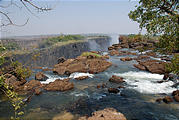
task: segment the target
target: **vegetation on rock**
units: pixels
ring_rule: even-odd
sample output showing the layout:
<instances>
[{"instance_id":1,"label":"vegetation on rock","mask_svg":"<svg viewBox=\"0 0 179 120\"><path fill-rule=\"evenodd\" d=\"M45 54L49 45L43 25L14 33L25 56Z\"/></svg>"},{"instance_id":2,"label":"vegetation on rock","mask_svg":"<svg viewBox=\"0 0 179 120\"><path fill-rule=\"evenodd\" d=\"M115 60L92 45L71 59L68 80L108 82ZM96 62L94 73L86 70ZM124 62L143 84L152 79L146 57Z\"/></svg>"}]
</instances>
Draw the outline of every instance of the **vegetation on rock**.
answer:
<instances>
[{"instance_id":1,"label":"vegetation on rock","mask_svg":"<svg viewBox=\"0 0 179 120\"><path fill-rule=\"evenodd\" d=\"M80 55L84 57L86 57L93 56L97 58L101 58L102 56L96 53L88 52L84 52Z\"/></svg>"},{"instance_id":2,"label":"vegetation on rock","mask_svg":"<svg viewBox=\"0 0 179 120\"><path fill-rule=\"evenodd\" d=\"M43 48L51 46L59 42L66 42L72 40L77 41L78 40L82 40L86 37L79 35L61 35L57 37L52 37L47 39L41 43L40 48Z\"/></svg>"},{"instance_id":3,"label":"vegetation on rock","mask_svg":"<svg viewBox=\"0 0 179 120\"><path fill-rule=\"evenodd\" d=\"M30 69L23 67L21 63L17 62L11 62L11 64L3 66L3 64L5 64L7 62L4 57L5 57L5 53L4 51L6 50L4 46L3 48L3 45L1 45L0 54L1 52L0 61L1 68L0 71L0 91L1 91L8 97L10 102L11 102L11 104L14 109L14 117L10 118L13 119L21 119L18 117L24 114L24 113L22 109L23 109L24 102L22 100L18 95L15 91L14 93L13 86L11 86L6 83L6 79L8 78L4 77L8 74L9 76L9 74L13 75L20 80L24 79L30 76L31 74L31 73Z\"/></svg>"}]
</instances>

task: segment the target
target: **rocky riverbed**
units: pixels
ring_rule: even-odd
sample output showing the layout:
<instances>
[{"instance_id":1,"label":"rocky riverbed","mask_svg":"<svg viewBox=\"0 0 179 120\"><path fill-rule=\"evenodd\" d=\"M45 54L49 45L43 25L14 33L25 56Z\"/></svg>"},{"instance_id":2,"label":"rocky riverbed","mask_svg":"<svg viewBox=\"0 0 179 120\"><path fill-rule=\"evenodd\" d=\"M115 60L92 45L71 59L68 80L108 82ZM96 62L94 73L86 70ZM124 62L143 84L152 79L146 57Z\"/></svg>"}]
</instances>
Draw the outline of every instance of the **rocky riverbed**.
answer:
<instances>
[{"instance_id":1,"label":"rocky riverbed","mask_svg":"<svg viewBox=\"0 0 179 120\"><path fill-rule=\"evenodd\" d=\"M150 51L139 52L135 49L146 45L146 43L129 43L120 37L120 43L117 43L109 47L107 51L97 52L93 51L86 56L76 56L71 59L59 57L61 59L56 59L56 65L53 67L48 67L40 69L35 69L33 70L36 75L34 75L28 80L21 84L19 82L16 84L17 90L24 94L27 94L26 99L30 101L27 105L24 119L55 119L53 120L62 119L91 120L95 119L104 120L115 118L115 120L135 120L133 119L142 120L176 120L179 118L178 89L179 89L178 82L178 77L165 71L165 66L169 61L170 57L161 55ZM5 109L0 109L1 113L1 118L6 118L8 112L10 117L12 111L8 111L9 109L3 107L8 105L5 101L1 101L0 105ZM14 76L8 76L9 81L16 81ZM151 41L149 46L152 46L156 43Z\"/></svg>"}]
</instances>

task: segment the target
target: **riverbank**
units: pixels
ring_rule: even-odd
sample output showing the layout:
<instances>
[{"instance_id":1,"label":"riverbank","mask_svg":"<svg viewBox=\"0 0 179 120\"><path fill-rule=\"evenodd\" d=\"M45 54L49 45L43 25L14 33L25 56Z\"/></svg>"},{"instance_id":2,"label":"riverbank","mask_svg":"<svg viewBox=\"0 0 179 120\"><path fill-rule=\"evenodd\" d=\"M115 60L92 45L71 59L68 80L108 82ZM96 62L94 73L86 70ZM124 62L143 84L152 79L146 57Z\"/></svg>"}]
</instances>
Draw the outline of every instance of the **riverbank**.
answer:
<instances>
[{"instance_id":1,"label":"riverbank","mask_svg":"<svg viewBox=\"0 0 179 120\"><path fill-rule=\"evenodd\" d=\"M68 40L60 42L56 42L56 43L49 45L44 48L33 49L29 50L21 50L9 51L7 55L10 57L12 57L13 61L18 61L24 65L32 68L33 67L51 67L55 64L57 63L58 58L62 57L69 58L74 58L78 56L83 52L93 50L91 49L96 50L105 51L109 45L110 43L110 37L103 35L99 35L95 36L87 36L80 40ZM44 42L40 41L40 43L37 39L39 46L45 42L45 45L47 40L48 39L44 39ZM51 37L50 38L51 40Z\"/></svg>"}]
</instances>

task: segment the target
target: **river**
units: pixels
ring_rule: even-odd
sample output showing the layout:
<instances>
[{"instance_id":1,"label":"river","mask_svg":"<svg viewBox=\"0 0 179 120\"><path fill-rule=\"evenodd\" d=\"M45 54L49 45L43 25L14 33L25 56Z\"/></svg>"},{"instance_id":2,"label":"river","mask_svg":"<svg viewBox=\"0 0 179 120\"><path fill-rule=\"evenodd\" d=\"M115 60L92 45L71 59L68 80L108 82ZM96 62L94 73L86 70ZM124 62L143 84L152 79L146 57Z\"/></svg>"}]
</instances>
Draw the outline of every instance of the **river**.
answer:
<instances>
[{"instance_id":1,"label":"river","mask_svg":"<svg viewBox=\"0 0 179 120\"><path fill-rule=\"evenodd\" d=\"M73 90L62 92L50 92L44 91L41 95L37 96L33 96L30 102L24 107L25 111L24 119L33 119L31 120L40 119L51 119L57 115L62 115L68 112L73 115L76 120L79 116L90 115L94 111L103 109L108 107L112 107L116 109L120 112L124 114L128 120L179 120L179 104L174 102L170 104L160 103L155 102L156 99L170 93L177 89L172 87L171 87L174 83L170 81L162 83L158 83L156 82L162 80L163 75L156 74L152 74L147 72L140 71L132 65L136 63L136 61L128 61L126 62L120 61L120 58L126 56L110 56L109 62L110 61L114 64L104 72L98 74L78 73L74 73L69 76L60 76L56 75L50 71L46 71L44 74L50 78L43 82L41 82L45 84L53 81L57 79L63 79L69 77L74 84L75 88ZM101 49L100 45L94 41L87 44L93 46L84 50L99 50L103 51L103 54L107 54L107 47L110 45L118 42L118 35L111 35L111 39L109 43L106 44L106 46L102 45L103 48ZM10 112L6 101L0 100L0 118L3 117L7 118L13 114L11 110ZM103 88L98 89L97 86L98 84L102 84L106 83L108 87L117 87L121 85L126 88L119 88L120 92L117 94L108 93L107 88L101 89ZM113 75L122 76L126 82L121 84L110 83L108 80ZM78 76L82 76L87 74L90 78L80 81L73 79ZM45 63L43 61L44 67L51 68L51 64L45 66ZM42 70L40 69L33 69L34 73ZM121 49L125 50L138 53L139 52L127 49ZM48 58L47 58L45 62L50 62ZM133 55L129 55L129 57L136 57ZM29 80L34 78L33 74ZM55 57L58 58L59 56ZM50 56L45 57L50 57Z\"/></svg>"}]
</instances>

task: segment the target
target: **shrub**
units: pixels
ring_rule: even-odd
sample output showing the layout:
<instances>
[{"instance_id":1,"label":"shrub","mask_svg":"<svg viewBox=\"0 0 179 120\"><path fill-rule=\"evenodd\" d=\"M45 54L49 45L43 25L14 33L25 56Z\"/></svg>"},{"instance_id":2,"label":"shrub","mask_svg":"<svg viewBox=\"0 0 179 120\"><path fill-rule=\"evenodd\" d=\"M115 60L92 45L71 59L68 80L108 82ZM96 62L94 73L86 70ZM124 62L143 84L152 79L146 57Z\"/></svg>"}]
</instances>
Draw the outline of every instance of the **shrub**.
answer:
<instances>
[{"instance_id":1,"label":"shrub","mask_svg":"<svg viewBox=\"0 0 179 120\"><path fill-rule=\"evenodd\" d=\"M16 50L20 49L19 45L17 43L13 42L8 42L10 43L7 43L3 46L8 50Z\"/></svg>"},{"instance_id":2,"label":"shrub","mask_svg":"<svg viewBox=\"0 0 179 120\"><path fill-rule=\"evenodd\" d=\"M11 64L11 65L14 69L14 73L16 74L16 78L17 77L20 79L24 79L30 77L31 73L32 73L30 69L28 68L23 67L23 65L17 61L12 63Z\"/></svg>"},{"instance_id":3,"label":"shrub","mask_svg":"<svg viewBox=\"0 0 179 120\"><path fill-rule=\"evenodd\" d=\"M179 75L179 55L174 55L174 56L171 61L171 63L166 65L166 69L168 72L172 72L178 75Z\"/></svg>"},{"instance_id":4,"label":"shrub","mask_svg":"<svg viewBox=\"0 0 179 120\"><path fill-rule=\"evenodd\" d=\"M40 48L43 48L51 46L59 42L66 42L70 40L82 40L86 37L79 35L63 35L56 37L52 37L45 40L40 46Z\"/></svg>"},{"instance_id":5,"label":"shrub","mask_svg":"<svg viewBox=\"0 0 179 120\"><path fill-rule=\"evenodd\" d=\"M81 56L86 57L90 56L94 56L98 58L103 57L100 55L95 53L89 52L83 52L81 55Z\"/></svg>"}]
</instances>

